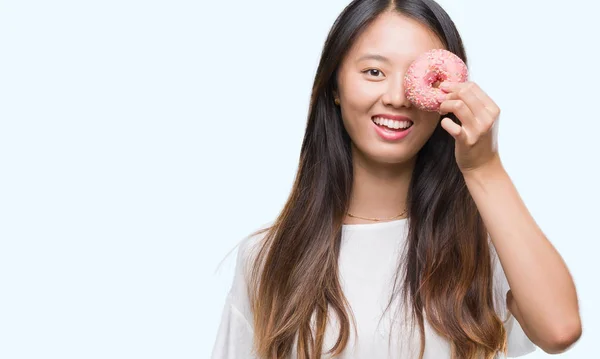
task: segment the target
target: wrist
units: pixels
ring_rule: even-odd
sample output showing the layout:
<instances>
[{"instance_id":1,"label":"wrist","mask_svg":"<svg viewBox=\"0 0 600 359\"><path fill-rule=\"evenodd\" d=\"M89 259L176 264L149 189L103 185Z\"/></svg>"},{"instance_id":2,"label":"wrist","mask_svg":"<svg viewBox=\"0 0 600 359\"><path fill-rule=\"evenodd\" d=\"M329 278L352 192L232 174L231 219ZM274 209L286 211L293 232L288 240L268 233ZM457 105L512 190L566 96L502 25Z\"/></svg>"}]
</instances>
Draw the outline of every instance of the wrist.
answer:
<instances>
[{"instance_id":1,"label":"wrist","mask_svg":"<svg viewBox=\"0 0 600 359\"><path fill-rule=\"evenodd\" d=\"M492 159L488 161L484 164L476 168L468 169L461 171L464 177L466 182L475 182L484 183L498 178L506 174L506 172L498 155L494 155Z\"/></svg>"}]
</instances>

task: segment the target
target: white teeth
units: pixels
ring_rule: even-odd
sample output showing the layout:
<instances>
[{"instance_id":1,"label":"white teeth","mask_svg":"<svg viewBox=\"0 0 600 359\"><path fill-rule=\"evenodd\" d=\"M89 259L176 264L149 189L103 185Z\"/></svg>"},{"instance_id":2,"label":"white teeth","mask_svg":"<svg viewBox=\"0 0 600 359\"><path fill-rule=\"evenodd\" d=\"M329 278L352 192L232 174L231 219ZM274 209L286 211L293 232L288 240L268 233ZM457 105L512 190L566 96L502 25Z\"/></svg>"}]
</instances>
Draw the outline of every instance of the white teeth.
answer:
<instances>
[{"instance_id":1,"label":"white teeth","mask_svg":"<svg viewBox=\"0 0 600 359\"><path fill-rule=\"evenodd\" d=\"M394 129L404 128L403 129L410 127L412 125L412 121L398 121L377 117L373 118L373 120L376 124L385 126Z\"/></svg>"}]
</instances>

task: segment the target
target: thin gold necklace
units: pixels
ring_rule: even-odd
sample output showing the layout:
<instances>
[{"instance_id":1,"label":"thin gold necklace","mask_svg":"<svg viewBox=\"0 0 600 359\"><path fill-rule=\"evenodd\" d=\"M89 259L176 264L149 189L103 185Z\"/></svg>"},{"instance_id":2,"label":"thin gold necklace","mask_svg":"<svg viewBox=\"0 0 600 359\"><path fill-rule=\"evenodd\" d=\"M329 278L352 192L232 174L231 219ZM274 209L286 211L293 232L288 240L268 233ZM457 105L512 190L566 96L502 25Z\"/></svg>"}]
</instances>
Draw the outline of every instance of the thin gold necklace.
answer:
<instances>
[{"instance_id":1,"label":"thin gold necklace","mask_svg":"<svg viewBox=\"0 0 600 359\"><path fill-rule=\"evenodd\" d=\"M396 216L389 218L369 218L352 215L351 213L347 212L347 215L351 217L363 219L377 222L381 221L392 220L400 217L404 215L407 211L406 208L402 213Z\"/></svg>"}]
</instances>

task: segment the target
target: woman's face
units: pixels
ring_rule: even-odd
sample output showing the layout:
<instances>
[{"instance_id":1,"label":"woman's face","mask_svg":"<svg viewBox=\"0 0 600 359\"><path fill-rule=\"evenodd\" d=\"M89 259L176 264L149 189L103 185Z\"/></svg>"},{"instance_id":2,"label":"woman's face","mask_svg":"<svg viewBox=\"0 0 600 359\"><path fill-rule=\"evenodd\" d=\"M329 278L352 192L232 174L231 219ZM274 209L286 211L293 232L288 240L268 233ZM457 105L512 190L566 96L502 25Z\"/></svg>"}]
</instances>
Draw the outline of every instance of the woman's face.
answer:
<instances>
[{"instance_id":1,"label":"woman's face","mask_svg":"<svg viewBox=\"0 0 600 359\"><path fill-rule=\"evenodd\" d=\"M435 34L425 26L414 20L397 13L384 13L366 28L353 45L338 69L337 98L339 98L343 123L353 143L354 150L370 160L383 163L400 163L412 159L427 141L440 121L440 114L436 112L427 112L416 109L406 98L403 83L404 76L409 66L417 56L431 49L444 47ZM376 115L406 116L414 123L404 138L392 139L380 135L373 120ZM368 55L375 55L380 58L373 58Z\"/></svg>"}]
</instances>

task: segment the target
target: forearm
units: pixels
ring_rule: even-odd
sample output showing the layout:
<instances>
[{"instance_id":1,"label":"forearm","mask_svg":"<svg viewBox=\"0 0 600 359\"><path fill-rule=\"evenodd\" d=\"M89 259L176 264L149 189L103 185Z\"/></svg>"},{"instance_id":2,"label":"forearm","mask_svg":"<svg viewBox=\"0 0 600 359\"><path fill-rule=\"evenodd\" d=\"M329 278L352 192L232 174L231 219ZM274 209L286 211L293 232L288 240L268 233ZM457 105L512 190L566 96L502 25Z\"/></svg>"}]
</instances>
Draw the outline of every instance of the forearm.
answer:
<instances>
[{"instance_id":1,"label":"forearm","mask_svg":"<svg viewBox=\"0 0 600 359\"><path fill-rule=\"evenodd\" d=\"M518 193L515 187L498 158L486 167L464 174L467 186L480 212L497 252L508 281L515 302L519 309L520 319L532 338L536 338L542 343L568 342L573 337L578 337L581 329L576 291L572 278L562 258L535 222Z\"/></svg>"}]
</instances>

